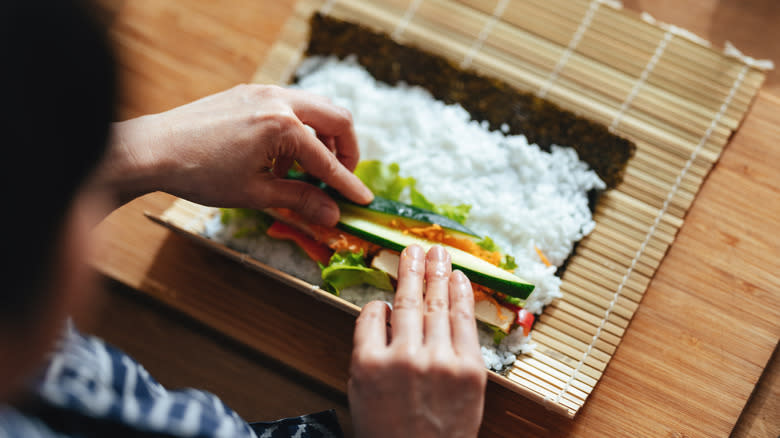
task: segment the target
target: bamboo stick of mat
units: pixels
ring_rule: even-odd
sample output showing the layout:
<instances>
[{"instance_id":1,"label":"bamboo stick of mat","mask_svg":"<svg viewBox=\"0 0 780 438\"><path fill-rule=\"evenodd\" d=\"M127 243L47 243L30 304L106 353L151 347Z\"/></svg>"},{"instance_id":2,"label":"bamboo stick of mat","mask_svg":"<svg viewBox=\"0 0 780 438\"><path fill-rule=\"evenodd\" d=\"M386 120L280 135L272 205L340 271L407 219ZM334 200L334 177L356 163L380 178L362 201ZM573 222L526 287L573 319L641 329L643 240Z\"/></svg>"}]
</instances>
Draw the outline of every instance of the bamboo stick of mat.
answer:
<instances>
[{"instance_id":1,"label":"bamboo stick of mat","mask_svg":"<svg viewBox=\"0 0 780 438\"><path fill-rule=\"evenodd\" d=\"M596 385L621 340L653 274L673 241L701 184L739 123L764 79L764 72L749 60L730 57L673 28L652 23L605 0L501 0L493 1L465 0L299 0L294 18L287 22L264 64L258 70L253 81L268 83L289 83L310 39L309 18L317 11L385 33L397 41L439 55L462 67L504 81L518 89L535 94L609 128L613 132L636 143L635 157L628 162L622 183L602 196L595 210L596 229L582 241L561 279L563 296L545 309L532 333L535 350L520 357L504 376L491 373L491 379L564 415L574 417Z\"/></svg>"}]
</instances>

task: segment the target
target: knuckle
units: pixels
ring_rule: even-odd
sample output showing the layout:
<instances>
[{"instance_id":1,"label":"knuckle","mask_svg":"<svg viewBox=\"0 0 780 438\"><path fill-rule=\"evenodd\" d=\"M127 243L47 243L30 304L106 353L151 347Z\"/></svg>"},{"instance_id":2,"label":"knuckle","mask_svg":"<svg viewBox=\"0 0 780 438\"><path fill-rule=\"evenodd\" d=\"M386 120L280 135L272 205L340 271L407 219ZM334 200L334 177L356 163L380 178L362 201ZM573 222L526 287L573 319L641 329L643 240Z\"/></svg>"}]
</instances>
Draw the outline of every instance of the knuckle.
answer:
<instances>
[{"instance_id":1,"label":"knuckle","mask_svg":"<svg viewBox=\"0 0 780 438\"><path fill-rule=\"evenodd\" d=\"M474 314L472 309L468 308L459 307L455 308L451 311L452 318L457 321L466 321L468 322L474 320Z\"/></svg>"},{"instance_id":2,"label":"knuckle","mask_svg":"<svg viewBox=\"0 0 780 438\"><path fill-rule=\"evenodd\" d=\"M431 298L426 298L425 309L426 313L437 313L447 311L449 307L449 303L446 299L439 297L435 297Z\"/></svg>"},{"instance_id":3,"label":"knuckle","mask_svg":"<svg viewBox=\"0 0 780 438\"><path fill-rule=\"evenodd\" d=\"M416 362L419 355L419 348L411 343L394 344L393 353L393 365L400 368L413 367Z\"/></svg>"},{"instance_id":4,"label":"knuckle","mask_svg":"<svg viewBox=\"0 0 780 438\"><path fill-rule=\"evenodd\" d=\"M466 367L458 373L459 384L464 387L474 389L482 388L486 386L487 373L483 364L474 364Z\"/></svg>"},{"instance_id":5,"label":"knuckle","mask_svg":"<svg viewBox=\"0 0 780 438\"><path fill-rule=\"evenodd\" d=\"M298 127L300 121L289 111L281 109L268 115L264 114L260 115L264 120L268 120L276 124L280 132L285 132L290 130L290 129Z\"/></svg>"},{"instance_id":6,"label":"knuckle","mask_svg":"<svg viewBox=\"0 0 780 438\"><path fill-rule=\"evenodd\" d=\"M250 84L249 87L251 87L249 91L255 96L262 99L274 98L280 96L283 91L282 87L276 85L272 85Z\"/></svg>"},{"instance_id":7,"label":"knuckle","mask_svg":"<svg viewBox=\"0 0 780 438\"><path fill-rule=\"evenodd\" d=\"M356 325L364 325L369 322L376 320L380 320L384 321L385 319L386 312L384 303L379 303L379 305L369 305L373 303L368 303L370 304L365 306L356 320Z\"/></svg>"},{"instance_id":8,"label":"knuckle","mask_svg":"<svg viewBox=\"0 0 780 438\"><path fill-rule=\"evenodd\" d=\"M353 122L353 117L351 111L343 107L335 106L339 116L336 120L337 124L337 128L340 130L345 130L352 126Z\"/></svg>"},{"instance_id":9,"label":"knuckle","mask_svg":"<svg viewBox=\"0 0 780 438\"><path fill-rule=\"evenodd\" d=\"M377 349L354 349L351 359L350 370L354 374L355 371L359 374L365 372L372 373L381 367L382 362L381 355Z\"/></svg>"},{"instance_id":10,"label":"knuckle","mask_svg":"<svg viewBox=\"0 0 780 438\"><path fill-rule=\"evenodd\" d=\"M410 309L412 310L420 308L420 298L413 296L396 296L393 306L394 310L406 309Z\"/></svg>"},{"instance_id":11,"label":"knuckle","mask_svg":"<svg viewBox=\"0 0 780 438\"><path fill-rule=\"evenodd\" d=\"M455 367L455 358L452 350L442 347L431 349L430 356L430 371L438 375L455 381L457 377L457 371Z\"/></svg>"}]
</instances>

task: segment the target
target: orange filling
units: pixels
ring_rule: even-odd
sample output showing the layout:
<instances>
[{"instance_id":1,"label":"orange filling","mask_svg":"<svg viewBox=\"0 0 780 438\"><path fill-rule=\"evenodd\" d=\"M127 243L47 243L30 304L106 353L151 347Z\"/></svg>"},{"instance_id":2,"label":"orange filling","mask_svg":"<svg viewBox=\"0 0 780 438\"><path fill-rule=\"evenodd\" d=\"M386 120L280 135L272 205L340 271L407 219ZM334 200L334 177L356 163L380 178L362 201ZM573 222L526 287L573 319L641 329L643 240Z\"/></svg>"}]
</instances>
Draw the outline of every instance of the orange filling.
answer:
<instances>
[{"instance_id":1,"label":"orange filling","mask_svg":"<svg viewBox=\"0 0 780 438\"><path fill-rule=\"evenodd\" d=\"M481 247L471 239L453 236L445 231L440 225L434 224L428 226L414 227L408 227L397 220L393 220L389 223L391 227L402 230L405 234L411 234L431 241L440 243L463 250L496 266L499 266L501 262L501 253L496 251L488 251Z\"/></svg>"},{"instance_id":2,"label":"orange filling","mask_svg":"<svg viewBox=\"0 0 780 438\"><path fill-rule=\"evenodd\" d=\"M551 264L545 255L542 251L538 246L534 245L534 247L540 259L545 265L545 266L550 268Z\"/></svg>"}]
</instances>

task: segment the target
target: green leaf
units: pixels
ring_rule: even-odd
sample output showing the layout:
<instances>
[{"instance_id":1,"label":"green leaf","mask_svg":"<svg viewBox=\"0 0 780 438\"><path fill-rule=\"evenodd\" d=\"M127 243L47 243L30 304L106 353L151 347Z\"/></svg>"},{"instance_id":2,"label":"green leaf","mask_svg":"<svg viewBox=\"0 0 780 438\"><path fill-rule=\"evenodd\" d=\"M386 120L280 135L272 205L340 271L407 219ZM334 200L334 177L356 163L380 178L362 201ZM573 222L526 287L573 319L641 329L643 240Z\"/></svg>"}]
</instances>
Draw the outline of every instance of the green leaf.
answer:
<instances>
[{"instance_id":1,"label":"green leaf","mask_svg":"<svg viewBox=\"0 0 780 438\"><path fill-rule=\"evenodd\" d=\"M411 177L404 178L399 175L399 167L397 163L385 164L377 160L368 160L359 162L354 172L357 177L376 195L397 201L405 188L415 184L415 179Z\"/></svg>"},{"instance_id":2,"label":"green leaf","mask_svg":"<svg viewBox=\"0 0 780 438\"><path fill-rule=\"evenodd\" d=\"M467 219L472 205L462 204L454 206L447 204L435 204L429 201L421 192L417 190L414 184L410 188L410 193L411 205L420 208L428 210L440 215L447 217L463 225Z\"/></svg>"},{"instance_id":3,"label":"green leaf","mask_svg":"<svg viewBox=\"0 0 780 438\"><path fill-rule=\"evenodd\" d=\"M232 236L237 238L258 236L264 234L272 224L274 220L271 216L262 211L243 208L220 208L221 215L220 219L223 225L236 222L239 226Z\"/></svg>"},{"instance_id":4,"label":"green leaf","mask_svg":"<svg viewBox=\"0 0 780 438\"><path fill-rule=\"evenodd\" d=\"M456 221L464 225L466 221L472 205L464 204L455 205L443 204L439 204L435 206L433 211Z\"/></svg>"},{"instance_id":5,"label":"green leaf","mask_svg":"<svg viewBox=\"0 0 780 438\"><path fill-rule=\"evenodd\" d=\"M505 302L512 305L519 307L524 307L526 302L526 301L520 298L507 295L504 295L501 299Z\"/></svg>"},{"instance_id":6,"label":"green leaf","mask_svg":"<svg viewBox=\"0 0 780 438\"><path fill-rule=\"evenodd\" d=\"M493 331L493 341L495 345L496 345L500 344L503 339L507 336L507 333L506 333L497 327L490 325L490 327Z\"/></svg>"},{"instance_id":7,"label":"green leaf","mask_svg":"<svg viewBox=\"0 0 780 438\"><path fill-rule=\"evenodd\" d=\"M362 252L358 253L344 252L336 252L331 258L328 266L322 269L322 278L327 289L336 295L339 295L341 290L347 287L363 284L367 284L385 290L393 290L389 276L384 272L366 266Z\"/></svg>"},{"instance_id":8,"label":"green leaf","mask_svg":"<svg viewBox=\"0 0 780 438\"><path fill-rule=\"evenodd\" d=\"M460 224L464 224L471 209L471 205L463 204L454 206L447 204L435 204L431 202L415 187L417 181L412 177L400 177L400 166L396 163L385 164L378 160L366 160L358 163L354 173L375 195L397 201L405 189L409 188L409 195L413 206L431 211L454 220Z\"/></svg>"},{"instance_id":9,"label":"green leaf","mask_svg":"<svg viewBox=\"0 0 780 438\"><path fill-rule=\"evenodd\" d=\"M498 246L490 237L486 236L480 240L476 242L478 246L479 246L487 251L496 252L496 251L500 252L501 250Z\"/></svg>"},{"instance_id":10,"label":"green leaf","mask_svg":"<svg viewBox=\"0 0 780 438\"><path fill-rule=\"evenodd\" d=\"M504 261L498 266L506 270L514 271L518 266L513 256L506 254L504 257Z\"/></svg>"}]
</instances>

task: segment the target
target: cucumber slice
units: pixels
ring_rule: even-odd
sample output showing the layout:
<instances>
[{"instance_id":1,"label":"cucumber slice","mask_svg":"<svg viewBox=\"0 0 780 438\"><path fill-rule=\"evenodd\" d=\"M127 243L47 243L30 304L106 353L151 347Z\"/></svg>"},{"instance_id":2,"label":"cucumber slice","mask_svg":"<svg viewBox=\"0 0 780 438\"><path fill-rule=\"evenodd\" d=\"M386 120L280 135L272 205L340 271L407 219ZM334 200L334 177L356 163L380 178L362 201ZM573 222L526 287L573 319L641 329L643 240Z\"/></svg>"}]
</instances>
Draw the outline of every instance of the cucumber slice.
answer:
<instances>
[{"instance_id":1,"label":"cucumber slice","mask_svg":"<svg viewBox=\"0 0 780 438\"><path fill-rule=\"evenodd\" d=\"M533 285L511 273L500 268L488 262L459 249L446 245L441 244L450 254L453 267L460 270L472 281L476 283L511 296L526 299L534 289ZM338 226L342 230L388 249L399 251L412 244L418 244L426 251L437 243L406 234L401 231L373 222L368 218L345 211L342 211Z\"/></svg>"},{"instance_id":2,"label":"cucumber slice","mask_svg":"<svg viewBox=\"0 0 780 438\"><path fill-rule=\"evenodd\" d=\"M470 239L479 238L480 236L458 222L430 211L399 202L384 198L377 197L367 205L360 205L343 201L337 201L341 211L368 218L383 225L389 225L392 220L398 220L407 227L422 227L436 224L456 235Z\"/></svg>"},{"instance_id":3,"label":"cucumber slice","mask_svg":"<svg viewBox=\"0 0 780 438\"><path fill-rule=\"evenodd\" d=\"M359 215L369 216L377 219L377 222L387 224L390 220L397 219L401 220L408 226L424 226L432 224L436 224L448 230L469 238L481 238L478 234L456 221L445 216L440 215L431 211L400 202L376 196L371 203L364 205L360 205L339 198L338 203L341 210L353 213Z\"/></svg>"},{"instance_id":4,"label":"cucumber slice","mask_svg":"<svg viewBox=\"0 0 780 438\"><path fill-rule=\"evenodd\" d=\"M480 235L454 220L431 211L379 196L375 196L373 201L366 205L361 205L351 202L335 190L318 180L305 173L291 170L287 174L288 178L306 182L315 185L324 191L336 201L343 212L344 210L366 215L372 214L376 217L378 222L386 224L395 218L402 218L408 226L417 226L429 224L436 224L450 231L456 232L471 238L481 238Z\"/></svg>"}]
</instances>

